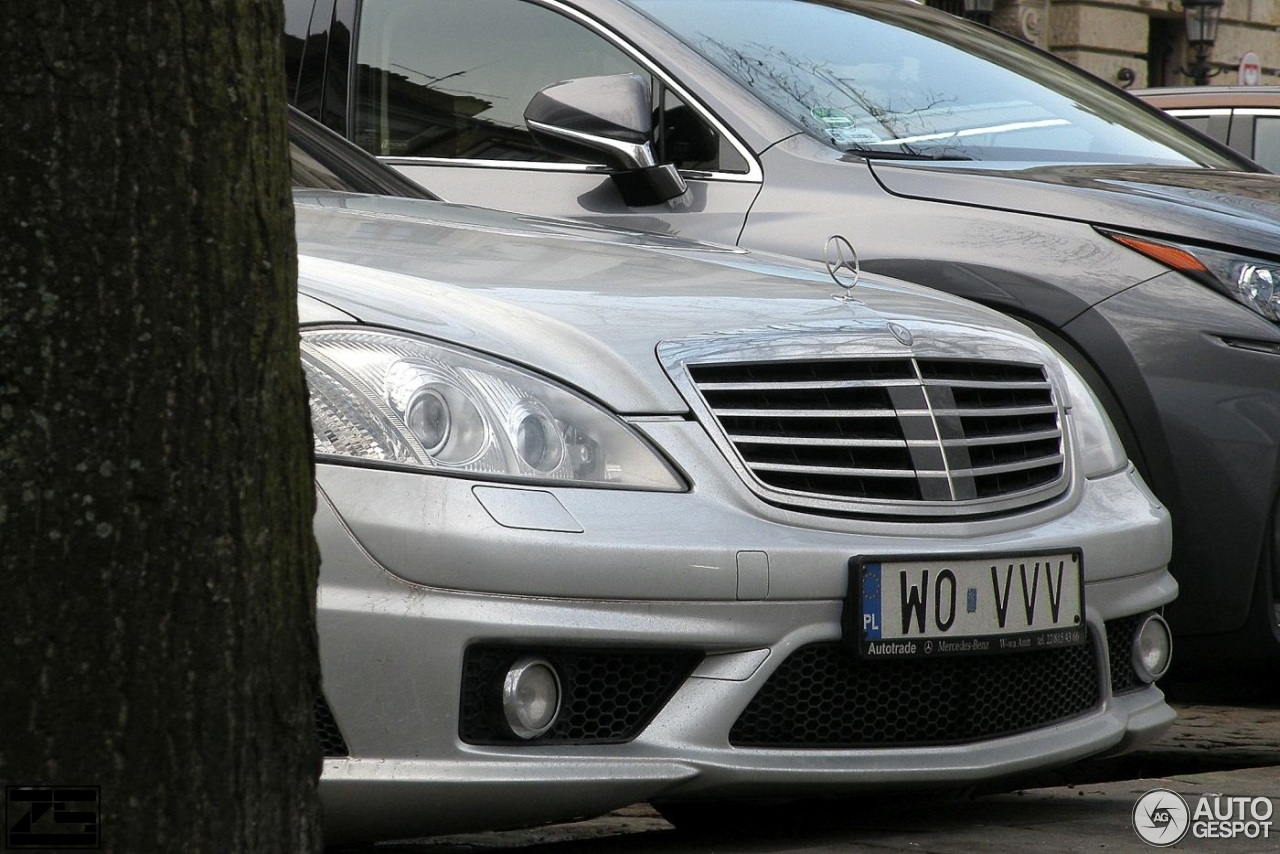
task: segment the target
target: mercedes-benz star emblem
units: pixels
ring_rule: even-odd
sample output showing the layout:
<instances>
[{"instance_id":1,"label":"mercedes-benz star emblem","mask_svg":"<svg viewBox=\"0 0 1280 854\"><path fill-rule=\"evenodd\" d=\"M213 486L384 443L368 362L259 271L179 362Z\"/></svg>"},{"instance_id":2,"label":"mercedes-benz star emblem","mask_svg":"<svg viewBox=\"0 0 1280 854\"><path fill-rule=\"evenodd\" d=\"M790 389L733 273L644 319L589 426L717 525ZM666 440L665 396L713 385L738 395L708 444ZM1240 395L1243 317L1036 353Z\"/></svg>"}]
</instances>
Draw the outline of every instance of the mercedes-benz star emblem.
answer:
<instances>
[{"instance_id":1,"label":"mercedes-benz star emblem","mask_svg":"<svg viewBox=\"0 0 1280 854\"><path fill-rule=\"evenodd\" d=\"M825 262L829 273L837 285L844 289L844 293L836 295L838 299L847 300L852 299L850 292L857 285L860 278L860 269L857 253L847 239L841 235L832 235L826 242L824 252Z\"/></svg>"},{"instance_id":2,"label":"mercedes-benz star emblem","mask_svg":"<svg viewBox=\"0 0 1280 854\"><path fill-rule=\"evenodd\" d=\"M889 322L887 326L891 334L902 344L909 347L913 345L913 336L910 330L903 326L893 322Z\"/></svg>"}]
</instances>

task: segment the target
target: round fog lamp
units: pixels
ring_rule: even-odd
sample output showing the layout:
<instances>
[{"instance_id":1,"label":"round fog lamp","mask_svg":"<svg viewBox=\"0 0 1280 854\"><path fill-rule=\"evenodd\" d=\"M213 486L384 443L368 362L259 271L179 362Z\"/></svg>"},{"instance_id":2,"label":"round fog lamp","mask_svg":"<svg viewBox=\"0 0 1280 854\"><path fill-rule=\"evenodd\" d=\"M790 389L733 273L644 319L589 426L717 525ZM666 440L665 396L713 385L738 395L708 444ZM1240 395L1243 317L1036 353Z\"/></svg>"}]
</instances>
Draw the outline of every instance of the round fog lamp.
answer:
<instances>
[{"instance_id":1,"label":"round fog lamp","mask_svg":"<svg viewBox=\"0 0 1280 854\"><path fill-rule=\"evenodd\" d=\"M1144 681L1150 683L1162 677L1167 671L1171 662L1172 646L1172 637L1168 625L1162 617L1154 613L1146 616L1140 623L1134 635L1132 654L1132 664L1137 675Z\"/></svg>"},{"instance_id":2,"label":"round fog lamp","mask_svg":"<svg viewBox=\"0 0 1280 854\"><path fill-rule=\"evenodd\" d=\"M506 722L513 734L521 739L533 739L543 734L553 726L560 710L561 695L560 680L553 666L542 658L524 658L513 664L505 676L502 689L502 703Z\"/></svg>"}]
</instances>

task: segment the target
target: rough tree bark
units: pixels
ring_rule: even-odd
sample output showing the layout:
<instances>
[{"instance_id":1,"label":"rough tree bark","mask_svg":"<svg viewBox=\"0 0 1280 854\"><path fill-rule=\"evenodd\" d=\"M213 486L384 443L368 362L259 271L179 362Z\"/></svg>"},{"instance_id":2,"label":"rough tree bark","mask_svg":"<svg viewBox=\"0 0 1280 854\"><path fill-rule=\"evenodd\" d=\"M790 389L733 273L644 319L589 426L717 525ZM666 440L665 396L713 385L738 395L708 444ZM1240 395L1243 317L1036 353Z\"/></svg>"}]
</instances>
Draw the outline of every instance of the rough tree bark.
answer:
<instances>
[{"instance_id":1,"label":"rough tree bark","mask_svg":"<svg viewBox=\"0 0 1280 854\"><path fill-rule=\"evenodd\" d=\"M101 848L116 851L293 852L318 847L315 790L320 761L311 730L311 703L319 688L314 606L317 558L311 528L313 498L309 427L297 343L293 223L289 192L280 0L4 0L0 5L0 582L0 778L5 787L100 786ZM8 831L25 809L10 801Z\"/></svg>"}]
</instances>

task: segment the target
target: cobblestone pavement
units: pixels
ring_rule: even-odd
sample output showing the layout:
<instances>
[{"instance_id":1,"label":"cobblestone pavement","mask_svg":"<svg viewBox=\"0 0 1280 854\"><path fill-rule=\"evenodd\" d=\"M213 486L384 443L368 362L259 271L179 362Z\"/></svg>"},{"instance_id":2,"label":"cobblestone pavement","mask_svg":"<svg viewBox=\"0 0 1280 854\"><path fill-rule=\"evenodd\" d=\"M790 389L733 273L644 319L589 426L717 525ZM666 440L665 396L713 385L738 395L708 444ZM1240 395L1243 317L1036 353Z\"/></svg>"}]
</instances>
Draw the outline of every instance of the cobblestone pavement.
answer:
<instances>
[{"instance_id":1,"label":"cobblestone pavement","mask_svg":"<svg viewBox=\"0 0 1280 854\"><path fill-rule=\"evenodd\" d=\"M844 804L842 816L828 809L799 816L782 827L745 834L726 828L712 836L678 832L647 805L639 804L593 820L520 831L475 834L372 846L369 854L460 854L498 850L520 850L529 854L603 854L607 852L667 852L671 854L704 854L708 852L939 852L1133 852L1158 850L1140 840L1133 827L1134 806L1143 794L1159 787L1177 792L1194 811L1202 795L1269 799L1274 814L1267 829L1274 837L1205 838L1214 828L1197 824L1172 850L1218 852L1280 851L1280 696L1232 696L1232 689L1217 693L1211 685L1171 696L1180 718L1163 738L1146 749L1124 757L1083 763L1045 777L1015 791L921 803L901 796L890 802L868 801ZM1209 797L1210 805L1227 802Z\"/></svg>"},{"instance_id":2,"label":"cobblestone pavement","mask_svg":"<svg viewBox=\"0 0 1280 854\"><path fill-rule=\"evenodd\" d=\"M1178 720L1160 740L1139 752L1114 759L1080 764L1067 773L1068 782L1105 779L1113 780L1172 774L1190 774L1280 765L1280 690L1270 689L1271 697L1262 694L1230 697L1231 704L1214 703L1215 693L1228 693L1229 687L1216 691L1210 684L1181 695L1175 690L1170 701L1178 713ZM1278 775L1273 793L1280 797L1280 779Z\"/></svg>"}]
</instances>

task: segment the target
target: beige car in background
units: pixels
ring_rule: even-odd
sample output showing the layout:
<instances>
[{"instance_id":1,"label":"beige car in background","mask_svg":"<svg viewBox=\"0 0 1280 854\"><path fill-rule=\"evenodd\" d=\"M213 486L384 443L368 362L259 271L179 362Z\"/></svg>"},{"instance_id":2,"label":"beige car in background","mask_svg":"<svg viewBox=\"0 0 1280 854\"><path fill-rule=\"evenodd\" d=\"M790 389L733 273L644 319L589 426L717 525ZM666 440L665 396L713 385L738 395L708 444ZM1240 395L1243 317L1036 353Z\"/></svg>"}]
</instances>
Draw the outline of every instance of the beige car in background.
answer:
<instances>
[{"instance_id":1,"label":"beige car in background","mask_svg":"<svg viewBox=\"0 0 1280 854\"><path fill-rule=\"evenodd\" d=\"M1280 171L1280 86L1218 86L1214 87L1176 87L1135 90L1131 93L1165 111L1218 141L1229 146L1272 172Z\"/></svg>"}]
</instances>

